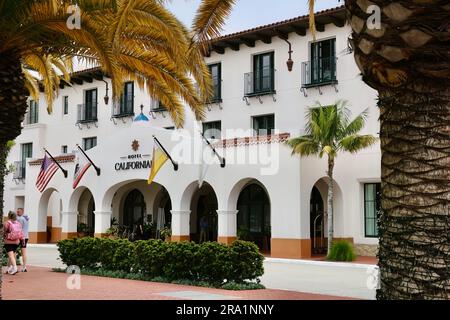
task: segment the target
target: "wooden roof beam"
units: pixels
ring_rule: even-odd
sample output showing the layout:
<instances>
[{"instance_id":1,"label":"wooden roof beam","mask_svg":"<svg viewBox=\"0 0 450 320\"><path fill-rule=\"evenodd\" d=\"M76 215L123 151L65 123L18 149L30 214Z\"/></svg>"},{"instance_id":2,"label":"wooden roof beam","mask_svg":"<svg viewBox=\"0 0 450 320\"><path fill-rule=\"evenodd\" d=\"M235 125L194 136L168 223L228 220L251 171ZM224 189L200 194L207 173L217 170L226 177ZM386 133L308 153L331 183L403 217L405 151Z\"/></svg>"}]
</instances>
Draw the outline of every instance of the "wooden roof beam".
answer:
<instances>
[{"instance_id":1,"label":"wooden roof beam","mask_svg":"<svg viewBox=\"0 0 450 320\"><path fill-rule=\"evenodd\" d=\"M251 47L255 47L255 42L257 42L253 39L247 38L242 38L241 40L246 46Z\"/></svg>"},{"instance_id":2,"label":"wooden roof beam","mask_svg":"<svg viewBox=\"0 0 450 320\"><path fill-rule=\"evenodd\" d=\"M272 42L272 38L271 36L266 34L258 33L257 35L259 41L260 39L263 43L267 44L271 44Z\"/></svg>"}]
</instances>

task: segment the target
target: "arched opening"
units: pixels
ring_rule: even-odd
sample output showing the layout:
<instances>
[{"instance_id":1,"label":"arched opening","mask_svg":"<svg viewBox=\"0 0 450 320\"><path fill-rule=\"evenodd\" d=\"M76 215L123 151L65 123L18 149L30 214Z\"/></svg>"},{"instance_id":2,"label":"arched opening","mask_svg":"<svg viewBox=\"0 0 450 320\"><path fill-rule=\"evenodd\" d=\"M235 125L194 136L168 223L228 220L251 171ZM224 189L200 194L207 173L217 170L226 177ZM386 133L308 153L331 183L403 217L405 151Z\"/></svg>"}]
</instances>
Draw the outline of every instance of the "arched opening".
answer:
<instances>
[{"instance_id":1,"label":"arched opening","mask_svg":"<svg viewBox=\"0 0 450 320\"><path fill-rule=\"evenodd\" d=\"M311 254L314 255L323 255L327 253L328 231L328 212L327 203L329 180L327 176L318 180L311 189L310 200L310 222ZM335 180L333 183L333 239L338 239L342 238L343 228L343 210L342 191Z\"/></svg>"},{"instance_id":2,"label":"arched opening","mask_svg":"<svg viewBox=\"0 0 450 320\"><path fill-rule=\"evenodd\" d=\"M53 218L58 216L60 212L60 207L59 205L62 200L61 200L59 192L53 188L48 188L43 192L39 201L38 212L38 217L36 223L36 231L32 232L29 232L30 242L33 243L45 243L56 242L60 240L60 233L58 234L59 230L57 228L53 229L53 226L57 227L58 226L57 222Z\"/></svg>"},{"instance_id":3,"label":"arched opening","mask_svg":"<svg viewBox=\"0 0 450 320\"><path fill-rule=\"evenodd\" d=\"M218 201L215 192L211 185L205 182L202 187L193 194L191 202L191 213L190 234L191 240L200 243L213 241L217 241L218 233L218 215L217 217Z\"/></svg>"},{"instance_id":4,"label":"arched opening","mask_svg":"<svg viewBox=\"0 0 450 320\"><path fill-rule=\"evenodd\" d=\"M171 213L172 207L170 196L167 190L162 186L160 186L160 189L155 197L153 210L154 214L153 219L153 224L156 228L154 237L158 239L162 238L161 237L161 233L160 231L164 228L171 229L172 215Z\"/></svg>"},{"instance_id":5,"label":"arched opening","mask_svg":"<svg viewBox=\"0 0 450 320\"><path fill-rule=\"evenodd\" d=\"M310 203L310 222L311 248L312 254L322 254L326 253L327 249L327 244L325 240L325 232L324 228L325 224L324 213L324 202L321 194L318 188L314 186L311 192Z\"/></svg>"},{"instance_id":6,"label":"arched opening","mask_svg":"<svg viewBox=\"0 0 450 320\"><path fill-rule=\"evenodd\" d=\"M133 190L129 192L125 199L123 209L123 225L128 228L132 230L137 231L135 229L139 226L143 226L146 219L145 217L146 213L146 204L144 199L144 195L137 189L133 189Z\"/></svg>"},{"instance_id":7,"label":"arched opening","mask_svg":"<svg viewBox=\"0 0 450 320\"><path fill-rule=\"evenodd\" d=\"M86 188L82 193L79 199L78 204L77 232L79 237L88 236L94 236L95 228L95 203L94 198L90 190Z\"/></svg>"},{"instance_id":8,"label":"arched opening","mask_svg":"<svg viewBox=\"0 0 450 320\"><path fill-rule=\"evenodd\" d=\"M167 190L161 185L154 182L149 186L146 180L129 180L120 183L109 188L105 193L102 200L102 210L106 212L111 212L111 229L114 233L112 235L122 238L126 238L130 240L143 240L159 238L160 230L165 227L170 229L171 219L171 211L172 207L171 198Z\"/></svg>"},{"instance_id":9,"label":"arched opening","mask_svg":"<svg viewBox=\"0 0 450 320\"><path fill-rule=\"evenodd\" d=\"M243 240L252 241L257 244L261 251L265 253L270 253L271 226L270 219L270 201L267 192L260 184L253 182L244 187L240 193L237 203L238 214L237 229L237 234L238 238Z\"/></svg>"}]
</instances>

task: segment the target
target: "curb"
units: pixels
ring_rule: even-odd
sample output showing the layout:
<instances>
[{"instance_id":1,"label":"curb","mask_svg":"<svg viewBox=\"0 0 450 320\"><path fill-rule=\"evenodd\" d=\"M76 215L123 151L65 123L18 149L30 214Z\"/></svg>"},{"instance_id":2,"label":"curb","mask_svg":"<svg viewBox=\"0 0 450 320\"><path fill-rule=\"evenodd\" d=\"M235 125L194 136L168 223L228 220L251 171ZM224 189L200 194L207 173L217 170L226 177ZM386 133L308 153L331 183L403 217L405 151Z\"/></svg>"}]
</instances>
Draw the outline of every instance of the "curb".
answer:
<instances>
[{"instance_id":1,"label":"curb","mask_svg":"<svg viewBox=\"0 0 450 320\"><path fill-rule=\"evenodd\" d=\"M27 244L27 247L36 248L48 248L55 249L57 248L56 244Z\"/></svg>"},{"instance_id":2,"label":"curb","mask_svg":"<svg viewBox=\"0 0 450 320\"><path fill-rule=\"evenodd\" d=\"M377 266L374 264L351 263L339 262L320 261L304 260L287 259L277 258L265 258L265 262L274 263L292 264L299 265L308 265L328 267L337 267L363 269L373 268Z\"/></svg>"}]
</instances>

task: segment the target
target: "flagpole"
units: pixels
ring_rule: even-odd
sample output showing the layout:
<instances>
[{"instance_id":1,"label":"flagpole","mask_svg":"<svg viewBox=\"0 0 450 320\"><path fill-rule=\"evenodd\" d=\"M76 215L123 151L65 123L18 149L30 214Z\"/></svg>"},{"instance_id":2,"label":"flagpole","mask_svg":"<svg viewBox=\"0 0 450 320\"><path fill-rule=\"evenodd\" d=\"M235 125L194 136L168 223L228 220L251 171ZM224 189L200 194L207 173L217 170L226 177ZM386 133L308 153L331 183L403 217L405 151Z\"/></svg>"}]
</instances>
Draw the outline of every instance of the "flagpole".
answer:
<instances>
[{"instance_id":1,"label":"flagpole","mask_svg":"<svg viewBox=\"0 0 450 320\"><path fill-rule=\"evenodd\" d=\"M217 156L220 161L220 164L222 168L225 168L226 164L226 162L225 158L220 156L217 152L216 150L211 144L208 139L207 140L202 131L199 131L202 137L206 142L208 146L212 149L213 153Z\"/></svg>"},{"instance_id":2,"label":"flagpole","mask_svg":"<svg viewBox=\"0 0 450 320\"><path fill-rule=\"evenodd\" d=\"M67 170L63 169L62 167L56 159L44 148L45 153L49 155L49 156L53 161L59 168L63 173L65 178L67 178L68 174Z\"/></svg>"},{"instance_id":3,"label":"flagpole","mask_svg":"<svg viewBox=\"0 0 450 320\"><path fill-rule=\"evenodd\" d=\"M155 135L153 135L153 137L155 141L156 142L157 142L159 146L164 152L170 160L172 163L174 167L174 170L177 171L178 171L178 163L175 162L167 151L162 145L158 139L157 139Z\"/></svg>"},{"instance_id":4,"label":"flagpole","mask_svg":"<svg viewBox=\"0 0 450 320\"><path fill-rule=\"evenodd\" d=\"M78 148L83 154L92 165L96 171L97 172L97 176L100 176L101 171L99 167L97 167L85 152L78 144L76 145Z\"/></svg>"}]
</instances>

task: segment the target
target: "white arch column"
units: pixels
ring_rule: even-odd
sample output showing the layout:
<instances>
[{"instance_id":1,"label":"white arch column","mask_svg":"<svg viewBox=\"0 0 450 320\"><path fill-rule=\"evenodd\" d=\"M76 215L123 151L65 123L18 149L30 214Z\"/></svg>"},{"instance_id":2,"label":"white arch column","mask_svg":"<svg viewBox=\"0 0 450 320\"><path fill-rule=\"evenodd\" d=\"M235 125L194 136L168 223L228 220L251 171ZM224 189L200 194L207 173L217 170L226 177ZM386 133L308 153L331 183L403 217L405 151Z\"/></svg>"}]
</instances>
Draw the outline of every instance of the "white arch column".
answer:
<instances>
[{"instance_id":1,"label":"white arch column","mask_svg":"<svg viewBox=\"0 0 450 320\"><path fill-rule=\"evenodd\" d=\"M238 210L217 210L218 218L218 237L217 241L224 244L229 245L233 243L237 238L237 216Z\"/></svg>"},{"instance_id":2,"label":"white arch column","mask_svg":"<svg viewBox=\"0 0 450 320\"><path fill-rule=\"evenodd\" d=\"M172 232L171 241L174 242L190 241L190 216L191 210L171 210L172 218L172 222L171 226L172 228Z\"/></svg>"},{"instance_id":3,"label":"white arch column","mask_svg":"<svg viewBox=\"0 0 450 320\"><path fill-rule=\"evenodd\" d=\"M62 227L61 234L61 240L76 238L77 236L77 220L78 212L74 211L76 212L61 212L62 217L61 226Z\"/></svg>"},{"instance_id":4,"label":"white arch column","mask_svg":"<svg viewBox=\"0 0 450 320\"><path fill-rule=\"evenodd\" d=\"M111 227L111 223L112 211L107 211L99 212L101 211L96 211L94 212L95 218L95 237L101 238L106 237L106 231Z\"/></svg>"}]
</instances>

